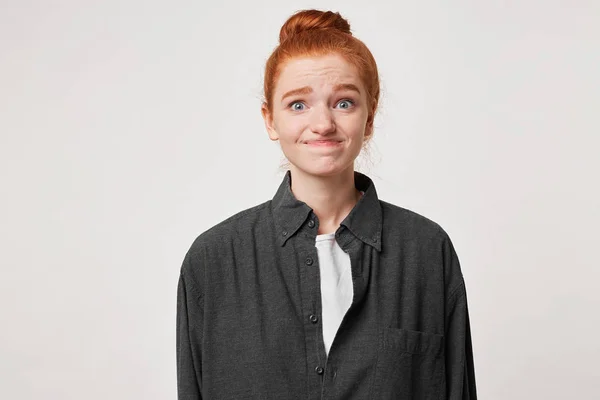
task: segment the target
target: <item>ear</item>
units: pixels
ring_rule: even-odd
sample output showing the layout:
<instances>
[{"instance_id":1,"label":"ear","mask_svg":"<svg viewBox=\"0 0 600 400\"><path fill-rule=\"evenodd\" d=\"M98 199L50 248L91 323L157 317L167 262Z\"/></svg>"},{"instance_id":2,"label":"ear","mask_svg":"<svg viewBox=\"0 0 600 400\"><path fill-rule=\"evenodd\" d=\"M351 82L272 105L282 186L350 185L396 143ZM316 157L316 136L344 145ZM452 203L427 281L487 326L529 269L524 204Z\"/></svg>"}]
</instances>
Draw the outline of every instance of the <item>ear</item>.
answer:
<instances>
[{"instance_id":1,"label":"ear","mask_svg":"<svg viewBox=\"0 0 600 400\"><path fill-rule=\"evenodd\" d=\"M364 139L367 140L367 138L373 134L373 123L374 121L372 117L369 117L366 123L365 130Z\"/></svg>"},{"instance_id":2,"label":"ear","mask_svg":"<svg viewBox=\"0 0 600 400\"><path fill-rule=\"evenodd\" d=\"M271 140L275 141L279 139L279 135L277 133L273 123L273 118L267 107L266 103L263 103L261 107L261 111L265 125L265 127Z\"/></svg>"}]
</instances>

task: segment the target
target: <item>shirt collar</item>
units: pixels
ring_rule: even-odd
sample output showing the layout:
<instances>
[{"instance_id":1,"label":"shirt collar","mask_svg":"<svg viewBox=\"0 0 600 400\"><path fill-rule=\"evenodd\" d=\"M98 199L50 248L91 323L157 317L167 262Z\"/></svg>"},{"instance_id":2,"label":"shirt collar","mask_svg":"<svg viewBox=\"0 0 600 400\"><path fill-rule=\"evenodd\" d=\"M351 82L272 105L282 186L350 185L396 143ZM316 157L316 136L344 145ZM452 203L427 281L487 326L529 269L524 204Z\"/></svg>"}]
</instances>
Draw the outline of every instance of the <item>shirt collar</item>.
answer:
<instances>
[{"instance_id":1,"label":"shirt collar","mask_svg":"<svg viewBox=\"0 0 600 400\"><path fill-rule=\"evenodd\" d=\"M367 175L354 170L354 177L355 187L359 190L364 191L364 195L359 200L340 225L344 226L359 239L381 251L382 211L374 183ZM313 210L304 202L297 199L291 190L291 171L288 169L272 201L278 243L283 246L288 238L294 235L297 230L304 224Z\"/></svg>"}]
</instances>

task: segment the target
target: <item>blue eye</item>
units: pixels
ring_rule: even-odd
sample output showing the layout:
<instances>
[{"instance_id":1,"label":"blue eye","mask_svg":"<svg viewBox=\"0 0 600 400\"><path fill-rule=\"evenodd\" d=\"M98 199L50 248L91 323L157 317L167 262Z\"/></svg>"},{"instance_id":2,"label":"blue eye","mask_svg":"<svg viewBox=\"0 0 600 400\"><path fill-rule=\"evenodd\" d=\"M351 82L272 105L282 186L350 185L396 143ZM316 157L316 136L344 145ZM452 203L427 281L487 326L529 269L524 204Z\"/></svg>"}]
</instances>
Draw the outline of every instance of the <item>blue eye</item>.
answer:
<instances>
[{"instance_id":1,"label":"blue eye","mask_svg":"<svg viewBox=\"0 0 600 400\"><path fill-rule=\"evenodd\" d=\"M298 101L295 101L291 103L289 104L291 105L287 106L292 108L292 110L298 111L302 111L304 108L304 104Z\"/></svg>"},{"instance_id":2,"label":"blue eye","mask_svg":"<svg viewBox=\"0 0 600 400\"><path fill-rule=\"evenodd\" d=\"M347 109L351 107L354 104L352 100L346 99L341 101L337 104L343 109Z\"/></svg>"}]
</instances>

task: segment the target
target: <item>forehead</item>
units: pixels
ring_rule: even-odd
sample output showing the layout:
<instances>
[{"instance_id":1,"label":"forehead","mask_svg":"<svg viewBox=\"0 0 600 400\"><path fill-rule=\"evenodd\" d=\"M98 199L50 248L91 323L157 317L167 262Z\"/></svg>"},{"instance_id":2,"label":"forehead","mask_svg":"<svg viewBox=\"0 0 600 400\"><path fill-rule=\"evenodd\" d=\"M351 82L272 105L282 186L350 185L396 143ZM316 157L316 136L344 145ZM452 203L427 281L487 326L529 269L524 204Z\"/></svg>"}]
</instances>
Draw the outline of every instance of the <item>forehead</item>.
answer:
<instances>
[{"instance_id":1,"label":"forehead","mask_svg":"<svg viewBox=\"0 0 600 400\"><path fill-rule=\"evenodd\" d=\"M316 87L321 86L334 85L340 83L352 83L360 87L361 83L357 68L342 57L336 54L314 57L296 57L289 60L282 66L275 92L280 94L287 90L309 85Z\"/></svg>"}]
</instances>

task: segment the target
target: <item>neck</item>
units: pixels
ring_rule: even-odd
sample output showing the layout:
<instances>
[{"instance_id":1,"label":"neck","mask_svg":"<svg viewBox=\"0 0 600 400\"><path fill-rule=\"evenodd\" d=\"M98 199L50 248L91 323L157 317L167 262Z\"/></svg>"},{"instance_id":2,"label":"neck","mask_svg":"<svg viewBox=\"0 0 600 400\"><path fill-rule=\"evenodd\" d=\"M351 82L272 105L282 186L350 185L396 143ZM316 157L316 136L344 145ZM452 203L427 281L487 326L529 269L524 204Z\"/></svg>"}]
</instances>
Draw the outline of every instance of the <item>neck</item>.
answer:
<instances>
[{"instance_id":1,"label":"neck","mask_svg":"<svg viewBox=\"0 0 600 400\"><path fill-rule=\"evenodd\" d=\"M352 164L350 167L338 174L329 176L321 176L309 174L297 168L292 165L290 169L291 173L291 188L292 192L297 199L304 202L312 208L319 220L319 229L318 234L335 232L343 220L351 211L361 196L360 191L355 188L354 175L354 167Z\"/></svg>"}]
</instances>

